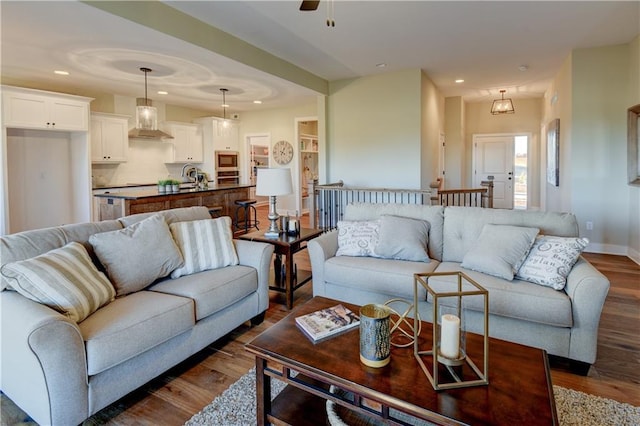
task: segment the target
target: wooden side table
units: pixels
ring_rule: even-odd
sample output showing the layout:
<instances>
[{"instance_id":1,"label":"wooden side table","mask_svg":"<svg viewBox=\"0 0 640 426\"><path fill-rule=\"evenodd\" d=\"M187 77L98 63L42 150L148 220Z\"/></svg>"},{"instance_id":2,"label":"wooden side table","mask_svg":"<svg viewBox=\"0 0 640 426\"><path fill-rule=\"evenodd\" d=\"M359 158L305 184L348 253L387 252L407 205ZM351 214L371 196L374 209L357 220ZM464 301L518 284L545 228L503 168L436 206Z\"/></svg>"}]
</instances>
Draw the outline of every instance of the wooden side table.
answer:
<instances>
[{"instance_id":1,"label":"wooden side table","mask_svg":"<svg viewBox=\"0 0 640 426\"><path fill-rule=\"evenodd\" d=\"M269 288L275 291L286 293L286 305L289 310L293 307L293 296L294 290L300 287L312 279L311 271L297 270L294 264L294 254L306 248L308 241L321 235L323 231L319 229L315 229L301 228L299 234L295 236L291 236L285 233L281 233L277 238L273 238L265 237L264 231L256 231L238 236L237 238L244 240L263 242L273 244L275 256L274 261L274 271L275 281ZM284 255L284 266L282 263Z\"/></svg>"}]
</instances>

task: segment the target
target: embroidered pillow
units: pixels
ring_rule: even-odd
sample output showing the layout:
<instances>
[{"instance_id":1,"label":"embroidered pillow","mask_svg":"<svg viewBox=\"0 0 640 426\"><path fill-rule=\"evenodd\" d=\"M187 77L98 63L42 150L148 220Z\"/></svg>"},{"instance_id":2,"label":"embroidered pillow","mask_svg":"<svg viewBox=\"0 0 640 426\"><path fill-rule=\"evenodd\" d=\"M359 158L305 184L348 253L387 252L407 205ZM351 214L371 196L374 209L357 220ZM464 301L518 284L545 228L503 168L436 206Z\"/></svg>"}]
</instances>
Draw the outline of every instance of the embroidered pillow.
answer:
<instances>
[{"instance_id":1,"label":"embroidered pillow","mask_svg":"<svg viewBox=\"0 0 640 426\"><path fill-rule=\"evenodd\" d=\"M376 255L383 258L413 261L420 262L430 262L427 250L428 238L430 225L427 221L405 217L390 215L382 215L380 222L380 240L375 250Z\"/></svg>"},{"instance_id":2,"label":"embroidered pillow","mask_svg":"<svg viewBox=\"0 0 640 426\"><path fill-rule=\"evenodd\" d=\"M338 249L335 256L367 256L376 257L375 253L375 249L378 244L379 240L380 220L373 220L371 221L338 221L337 225L338 231Z\"/></svg>"},{"instance_id":3,"label":"embroidered pillow","mask_svg":"<svg viewBox=\"0 0 640 426\"><path fill-rule=\"evenodd\" d=\"M156 214L148 218L120 230L94 234L89 239L99 260L105 268L108 276L116 289L117 297L144 289L157 279L169 275L173 270L182 265L183 261L181 254L173 239L163 216Z\"/></svg>"},{"instance_id":4,"label":"embroidered pillow","mask_svg":"<svg viewBox=\"0 0 640 426\"><path fill-rule=\"evenodd\" d=\"M29 259L5 264L1 270L2 275L10 282L12 288L25 297L50 307L76 322L80 322L97 310L112 301L115 296L115 290L105 275L96 268L83 245L75 241L62 247Z\"/></svg>"},{"instance_id":5,"label":"embroidered pillow","mask_svg":"<svg viewBox=\"0 0 640 426\"><path fill-rule=\"evenodd\" d=\"M485 224L478 238L471 249L463 256L462 267L502 278L511 281L528 253L539 231L538 228L519 227L519 226Z\"/></svg>"},{"instance_id":6,"label":"embroidered pillow","mask_svg":"<svg viewBox=\"0 0 640 426\"><path fill-rule=\"evenodd\" d=\"M528 281L545 286L551 287L557 290L562 290L566 284L566 278L582 252L587 246L589 242L587 238L574 238L550 236L539 236L536 239L530 251L516 275L516 278Z\"/></svg>"},{"instance_id":7,"label":"embroidered pillow","mask_svg":"<svg viewBox=\"0 0 640 426\"><path fill-rule=\"evenodd\" d=\"M171 273L171 277L176 278L205 270L221 268L226 266L237 265L239 261L233 242L233 237L231 229L231 219L227 216L214 219L210 219L172 223L169 228L184 258L184 265Z\"/></svg>"}]
</instances>

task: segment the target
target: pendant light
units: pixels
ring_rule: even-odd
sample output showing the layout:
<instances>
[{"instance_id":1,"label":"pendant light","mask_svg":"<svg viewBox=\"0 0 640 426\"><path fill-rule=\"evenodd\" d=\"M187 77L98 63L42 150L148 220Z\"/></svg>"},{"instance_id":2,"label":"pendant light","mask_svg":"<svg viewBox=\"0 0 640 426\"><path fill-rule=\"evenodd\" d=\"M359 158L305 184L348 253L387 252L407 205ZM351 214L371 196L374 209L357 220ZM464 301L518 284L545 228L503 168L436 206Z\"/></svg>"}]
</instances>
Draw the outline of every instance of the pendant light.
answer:
<instances>
[{"instance_id":1,"label":"pendant light","mask_svg":"<svg viewBox=\"0 0 640 426\"><path fill-rule=\"evenodd\" d=\"M157 116L157 109L152 106L152 101L147 96L147 74L153 70L144 66L139 69L144 73L145 79L145 94L144 98L137 98L136 115L136 127L129 132L129 138L155 139L172 138L174 137L158 129Z\"/></svg>"},{"instance_id":2,"label":"pendant light","mask_svg":"<svg viewBox=\"0 0 640 426\"><path fill-rule=\"evenodd\" d=\"M227 127L229 126L229 122L226 118L226 109L228 106L226 103L226 92L229 90L225 88L220 88L221 93L222 91L223 101L222 105L223 109L223 124L222 122L223 127Z\"/></svg>"},{"instance_id":3,"label":"pendant light","mask_svg":"<svg viewBox=\"0 0 640 426\"><path fill-rule=\"evenodd\" d=\"M515 113L515 111L512 100L509 98L505 99L504 94L507 90L500 90L501 95L501 99L494 100L491 109L491 114L495 115L504 114L510 114Z\"/></svg>"}]
</instances>

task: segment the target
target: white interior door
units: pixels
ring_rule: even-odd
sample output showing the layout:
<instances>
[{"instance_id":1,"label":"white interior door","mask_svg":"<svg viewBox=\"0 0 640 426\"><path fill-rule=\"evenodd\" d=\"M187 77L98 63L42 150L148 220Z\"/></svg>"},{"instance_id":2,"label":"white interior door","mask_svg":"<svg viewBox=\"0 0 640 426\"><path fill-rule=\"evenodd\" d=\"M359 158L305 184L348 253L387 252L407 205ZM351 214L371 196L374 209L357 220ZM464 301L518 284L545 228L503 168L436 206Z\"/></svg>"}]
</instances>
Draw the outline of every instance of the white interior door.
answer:
<instances>
[{"instance_id":1,"label":"white interior door","mask_svg":"<svg viewBox=\"0 0 640 426\"><path fill-rule=\"evenodd\" d=\"M514 149L515 137L512 135L473 135L474 149L474 176L473 180L474 187L480 187L481 181L488 180L493 180L494 184L493 208L498 208L513 209L513 195Z\"/></svg>"}]
</instances>

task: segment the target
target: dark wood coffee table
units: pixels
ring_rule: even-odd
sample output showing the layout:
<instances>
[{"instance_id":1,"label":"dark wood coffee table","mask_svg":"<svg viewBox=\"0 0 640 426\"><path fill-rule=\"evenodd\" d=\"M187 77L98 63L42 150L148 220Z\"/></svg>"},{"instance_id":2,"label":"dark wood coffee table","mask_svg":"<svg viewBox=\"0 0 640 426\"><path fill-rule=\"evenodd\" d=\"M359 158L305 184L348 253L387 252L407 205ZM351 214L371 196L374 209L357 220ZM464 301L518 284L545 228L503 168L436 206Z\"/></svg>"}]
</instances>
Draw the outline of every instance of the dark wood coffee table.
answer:
<instances>
[{"instance_id":1,"label":"dark wood coffee table","mask_svg":"<svg viewBox=\"0 0 640 426\"><path fill-rule=\"evenodd\" d=\"M292 236L282 232L278 237L265 237L264 231L256 231L238 236L239 239L269 243L274 245L274 281L270 285L270 289L278 292L285 293L287 309L293 308L293 294L295 290L311 280L311 271L301 270L294 268L294 254L306 248L308 241L321 235L323 231L318 229L301 228L298 235ZM284 257L284 266L281 258Z\"/></svg>"},{"instance_id":2,"label":"dark wood coffee table","mask_svg":"<svg viewBox=\"0 0 640 426\"><path fill-rule=\"evenodd\" d=\"M256 355L257 407L258 424L326 425L326 399L357 412L383 418L389 415L389 408L436 424L505 425L558 425L546 351L491 338L489 342L489 385L435 392L413 356L413 348L392 348L391 362L385 367L377 369L364 366L359 359L359 329L357 328L314 345L295 325L295 317L340 303L358 313L359 306L316 296L307 303L296 308L286 317L246 345L246 349ZM271 402L270 383L272 376L289 385ZM472 355L482 344L482 336L467 334L467 352ZM356 404L340 398L328 391L329 384L355 395ZM431 326L422 326L423 336L431 331ZM367 406L379 406L381 410L370 410ZM390 424L404 424L389 418Z\"/></svg>"}]
</instances>

